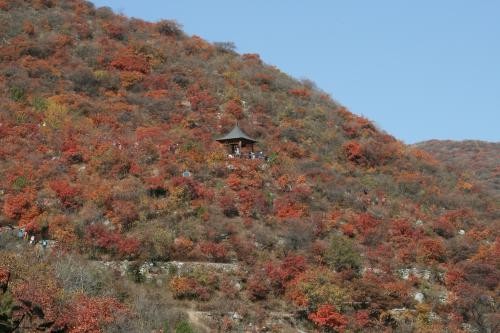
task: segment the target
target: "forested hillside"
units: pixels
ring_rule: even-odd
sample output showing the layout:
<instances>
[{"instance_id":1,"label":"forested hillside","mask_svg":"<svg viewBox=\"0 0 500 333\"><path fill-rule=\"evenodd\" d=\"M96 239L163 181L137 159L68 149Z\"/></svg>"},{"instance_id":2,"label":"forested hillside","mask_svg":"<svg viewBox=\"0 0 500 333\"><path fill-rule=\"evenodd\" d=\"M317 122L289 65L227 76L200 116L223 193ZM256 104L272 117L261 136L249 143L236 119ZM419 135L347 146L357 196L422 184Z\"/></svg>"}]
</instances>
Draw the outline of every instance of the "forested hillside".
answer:
<instances>
[{"instance_id":1,"label":"forested hillside","mask_svg":"<svg viewBox=\"0 0 500 333\"><path fill-rule=\"evenodd\" d=\"M452 170L461 173L463 177L469 179L470 183L471 189L475 186L480 188L480 190L487 191L500 200L500 143L494 143L469 140L463 141L435 140L431 140L414 145L430 153L442 162Z\"/></svg>"},{"instance_id":2,"label":"forested hillside","mask_svg":"<svg viewBox=\"0 0 500 333\"><path fill-rule=\"evenodd\" d=\"M0 227L0 332L20 331L71 332L243 332L382 332L493 332L498 329L500 229L498 201L482 189L469 186L469 179L445 166L423 150L407 146L363 118L353 114L308 81L299 81L264 63L257 54L237 54L230 43L208 43L199 37L186 35L175 21L146 22L121 16L82 0L0 0ZM257 139L256 150L265 153L266 159L229 158L227 148L215 140L230 131L236 123L250 136Z\"/></svg>"}]
</instances>

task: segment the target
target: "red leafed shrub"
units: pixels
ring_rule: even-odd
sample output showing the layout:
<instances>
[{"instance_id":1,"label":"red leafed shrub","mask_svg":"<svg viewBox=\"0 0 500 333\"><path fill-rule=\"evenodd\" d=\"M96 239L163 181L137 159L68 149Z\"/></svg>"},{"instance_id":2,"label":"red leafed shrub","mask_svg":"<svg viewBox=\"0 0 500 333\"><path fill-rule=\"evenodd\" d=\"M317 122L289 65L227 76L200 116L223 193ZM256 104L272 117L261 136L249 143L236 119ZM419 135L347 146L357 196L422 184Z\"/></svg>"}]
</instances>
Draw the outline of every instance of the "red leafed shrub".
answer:
<instances>
[{"instance_id":1,"label":"red leafed shrub","mask_svg":"<svg viewBox=\"0 0 500 333\"><path fill-rule=\"evenodd\" d=\"M139 253L141 245L140 241L134 238L128 237L127 237L118 242L116 248L119 256L124 257L133 257L137 255Z\"/></svg>"},{"instance_id":2,"label":"red leafed shrub","mask_svg":"<svg viewBox=\"0 0 500 333\"><path fill-rule=\"evenodd\" d=\"M187 98L191 105L191 109L194 111L214 111L217 107L217 101L207 90L203 90L197 85L193 85L188 89L187 94Z\"/></svg>"},{"instance_id":3,"label":"red leafed shrub","mask_svg":"<svg viewBox=\"0 0 500 333\"><path fill-rule=\"evenodd\" d=\"M225 111L231 114L236 118L238 119L242 119L243 117L243 109L241 103L241 101L233 99L226 103L225 107Z\"/></svg>"},{"instance_id":4,"label":"red leafed shrub","mask_svg":"<svg viewBox=\"0 0 500 333\"><path fill-rule=\"evenodd\" d=\"M331 329L341 332L345 331L348 321L346 317L338 312L334 306L327 304L322 304L316 311L309 314L308 318L318 326L322 328Z\"/></svg>"},{"instance_id":5,"label":"red leafed shrub","mask_svg":"<svg viewBox=\"0 0 500 333\"><path fill-rule=\"evenodd\" d=\"M182 236L178 237L174 240L174 247L173 245L174 255L175 255L179 257L186 257L190 251L191 252L193 249L193 241L189 239Z\"/></svg>"},{"instance_id":6,"label":"red leafed shrub","mask_svg":"<svg viewBox=\"0 0 500 333\"><path fill-rule=\"evenodd\" d=\"M202 300L208 300L210 296L208 289L202 286L194 279L190 277L185 277L179 276L171 279L169 285L174 297L179 299L186 298L190 299L195 298Z\"/></svg>"},{"instance_id":7,"label":"red leafed shrub","mask_svg":"<svg viewBox=\"0 0 500 333\"><path fill-rule=\"evenodd\" d=\"M366 239L375 233L380 222L371 215L367 213L363 213L358 215L354 217L353 223L358 234L365 238Z\"/></svg>"},{"instance_id":8,"label":"red leafed shrub","mask_svg":"<svg viewBox=\"0 0 500 333\"><path fill-rule=\"evenodd\" d=\"M113 206L111 215L122 228L127 229L131 226L131 224L139 218L139 216L136 205L133 202L120 200L115 200L112 205Z\"/></svg>"},{"instance_id":9,"label":"red leafed shrub","mask_svg":"<svg viewBox=\"0 0 500 333\"><path fill-rule=\"evenodd\" d=\"M420 237L420 233L406 220L403 219L393 220L390 226L389 232L391 236L392 241L398 243L408 243L410 239L414 240Z\"/></svg>"},{"instance_id":10,"label":"red leafed shrub","mask_svg":"<svg viewBox=\"0 0 500 333\"><path fill-rule=\"evenodd\" d=\"M58 181L53 181L49 183L50 188L54 191L60 200L63 205L67 208L73 207L77 205L77 197L80 193L80 191L77 187L70 185L67 181L63 180L56 180Z\"/></svg>"},{"instance_id":11,"label":"red leafed shrub","mask_svg":"<svg viewBox=\"0 0 500 333\"><path fill-rule=\"evenodd\" d=\"M183 177L173 177L170 182L173 187L180 189L182 189L184 195L187 199L191 200L203 198L211 200L213 196L213 192L203 184L191 178Z\"/></svg>"},{"instance_id":12,"label":"red leafed shrub","mask_svg":"<svg viewBox=\"0 0 500 333\"><path fill-rule=\"evenodd\" d=\"M220 244L212 242L203 242L199 244L199 248L201 252L208 260L217 262L225 260L227 255L227 250L223 244Z\"/></svg>"},{"instance_id":13,"label":"red leafed shrub","mask_svg":"<svg viewBox=\"0 0 500 333\"><path fill-rule=\"evenodd\" d=\"M114 39L121 40L125 37L126 32L124 27L116 24L111 23L107 23L103 25L103 27L108 36Z\"/></svg>"},{"instance_id":14,"label":"red leafed shrub","mask_svg":"<svg viewBox=\"0 0 500 333\"><path fill-rule=\"evenodd\" d=\"M235 173L231 173L226 180L227 185L233 190L237 191L241 189L242 183L242 179L239 175Z\"/></svg>"},{"instance_id":15,"label":"red leafed shrub","mask_svg":"<svg viewBox=\"0 0 500 333\"><path fill-rule=\"evenodd\" d=\"M346 224L342 224L340 228L343 234L351 238L353 238L356 234L355 230L353 225L349 223L344 223Z\"/></svg>"},{"instance_id":16,"label":"red leafed shrub","mask_svg":"<svg viewBox=\"0 0 500 333\"><path fill-rule=\"evenodd\" d=\"M450 238L454 236L456 232L456 229L454 225L448 219L444 218L440 218L440 219L433 223L433 228L434 232L440 236L446 238Z\"/></svg>"},{"instance_id":17,"label":"red leafed shrub","mask_svg":"<svg viewBox=\"0 0 500 333\"><path fill-rule=\"evenodd\" d=\"M357 311L354 315L354 320L355 328L359 329L360 330L367 327L371 326L371 322L368 310L359 310L361 311Z\"/></svg>"},{"instance_id":18,"label":"red leafed shrub","mask_svg":"<svg viewBox=\"0 0 500 333\"><path fill-rule=\"evenodd\" d=\"M4 267L0 267L0 290L1 292L5 292L7 289L10 278L10 271L6 268Z\"/></svg>"},{"instance_id":19,"label":"red leafed shrub","mask_svg":"<svg viewBox=\"0 0 500 333\"><path fill-rule=\"evenodd\" d=\"M452 268L446 272L444 280L445 284L445 285L449 290L453 290L458 286L463 283L464 279L464 274L461 270L454 268Z\"/></svg>"},{"instance_id":20,"label":"red leafed shrub","mask_svg":"<svg viewBox=\"0 0 500 333\"><path fill-rule=\"evenodd\" d=\"M234 217L239 215L239 212L237 208L236 209L236 204L233 196L229 195L223 195L219 200L219 205L223 211L224 215L228 217Z\"/></svg>"},{"instance_id":21,"label":"red leafed shrub","mask_svg":"<svg viewBox=\"0 0 500 333\"><path fill-rule=\"evenodd\" d=\"M278 265L272 263L268 263L265 268L268 277L270 281L272 286L280 293L284 292L286 285L298 275L303 272L307 269L307 265L304 257L299 255L289 255Z\"/></svg>"},{"instance_id":22,"label":"red leafed shrub","mask_svg":"<svg viewBox=\"0 0 500 333\"><path fill-rule=\"evenodd\" d=\"M169 284L171 290L176 298L192 297L196 294L194 294L194 290L196 289L197 284L195 280L191 278L187 277L173 277Z\"/></svg>"},{"instance_id":23,"label":"red leafed shrub","mask_svg":"<svg viewBox=\"0 0 500 333\"><path fill-rule=\"evenodd\" d=\"M311 95L311 94L310 90L306 89L302 89L296 88L298 89L292 89L288 92L291 94L298 97L305 99L309 99Z\"/></svg>"},{"instance_id":24,"label":"red leafed shrub","mask_svg":"<svg viewBox=\"0 0 500 333\"><path fill-rule=\"evenodd\" d=\"M126 314L128 311L125 306L115 299L110 297L90 297L83 295L78 295L70 304L67 310L58 320L58 326L66 327L68 333L100 333L105 325L108 325L114 322L116 318L120 315Z\"/></svg>"},{"instance_id":25,"label":"red leafed shrub","mask_svg":"<svg viewBox=\"0 0 500 333\"><path fill-rule=\"evenodd\" d=\"M39 307L43 312L45 321L55 321L59 316L59 303L56 297L60 291L53 280L39 277L35 277L19 284L13 284L12 292L14 297L23 303L21 312L29 311L30 307L35 306Z\"/></svg>"},{"instance_id":26,"label":"red leafed shrub","mask_svg":"<svg viewBox=\"0 0 500 333\"><path fill-rule=\"evenodd\" d=\"M249 294L250 299L255 301L256 300L262 300L267 298L267 296L271 291L271 287L268 279L266 274L262 271L258 271L250 276L246 284L246 288Z\"/></svg>"},{"instance_id":27,"label":"red leafed shrub","mask_svg":"<svg viewBox=\"0 0 500 333\"><path fill-rule=\"evenodd\" d=\"M362 146L356 141L349 141L343 145L344 154L348 160L356 164L360 164L364 163L364 158L362 150Z\"/></svg>"},{"instance_id":28,"label":"red leafed shrub","mask_svg":"<svg viewBox=\"0 0 500 333\"><path fill-rule=\"evenodd\" d=\"M302 217L305 213L305 207L302 205L296 202L291 202L287 200L278 200L275 204L275 206L276 216L283 219L290 218L298 218Z\"/></svg>"},{"instance_id":29,"label":"red leafed shrub","mask_svg":"<svg viewBox=\"0 0 500 333\"><path fill-rule=\"evenodd\" d=\"M25 21L23 24L23 32L27 34L28 35L33 36L35 33L35 29L33 23L29 21Z\"/></svg>"},{"instance_id":30,"label":"red leafed shrub","mask_svg":"<svg viewBox=\"0 0 500 333\"><path fill-rule=\"evenodd\" d=\"M23 214L27 213L31 207L33 202L35 199L35 194L31 191L27 191L22 193L16 194L11 194L6 196L4 202L3 211L6 217L17 220L21 218Z\"/></svg>"},{"instance_id":31,"label":"red leafed shrub","mask_svg":"<svg viewBox=\"0 0 500 333\"><path fill-rule=\"evenodd\" d=\"M248 54L242 54L242 58L244 61L251 62L255 62L257 64L261 64L262 62L260 56L257 54L250 54L246 53Z\"/></svg>"},{"instance_id":32,"label":"red leafed shrub","mask_svg":"<svg viewBox=\"0 0 500 333\"><path fill-rule=\"evenodd\" d=\"M149 72L149 64L147 60L143 57L138 55L132 54L125 54L119 56L111 62L111 66L116 69L124 71L139 72L145 74Z\"/></svg>"},{"instance_id":33,"label":"red leafed shrub","mask_svg":"<svg viewBox=\"0 0 500 333\"><path fill-rule=\"evenodd\" d=\"M445 252L445 247L443 241L439 239L427 238L420 240L417 244L417 256L427 262L437 261L442 262L445 258L446 253Z\"/></svg>"},{"instance_id":34,"label":"red leafed shrub","mask_svg":"<svg viewBox=\"0 0 500 333\"><path fill-rule=\"evenodd\" d=\"M140 248L140 243L136 238L126 237L113 230L108 230L102 225L95 224L87 227L86 234L86 240L89 245L101 250L108 251L121 257L133 257L139 254Z\"/></svg>"},{"instance_id":35,"label":"red leafed shrub","mask_svg":"<svg viewBox=\"0 0 500 333\"><path fill-rule=\"evenodd\" d=\"M345 123L342 127L345 132L346 136L350 138L355 138L361 135L363 131L375 131L375 129L373 125L368 119L361 117L355 117L355 118Z\"/></svg>"}]
</instances>

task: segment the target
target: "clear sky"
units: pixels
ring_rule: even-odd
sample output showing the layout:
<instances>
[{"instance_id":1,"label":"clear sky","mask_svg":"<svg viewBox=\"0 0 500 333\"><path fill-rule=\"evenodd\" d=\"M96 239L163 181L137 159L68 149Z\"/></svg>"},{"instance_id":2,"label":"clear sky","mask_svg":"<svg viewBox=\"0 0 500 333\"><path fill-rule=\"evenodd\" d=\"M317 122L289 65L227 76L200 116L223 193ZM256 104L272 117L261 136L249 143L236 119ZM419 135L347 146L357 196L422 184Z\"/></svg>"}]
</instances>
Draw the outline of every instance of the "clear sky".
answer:
<instances>
[{"instance_id":1,"label":"clear sky","mask_svg":"<svg viewBox=\"0 0 500 333\"><path fill-rule=\"evenodd\" d=\"M475 139L500 142L500 0L490 0L283 0L92 0L98 6L108 6L127 16L153 21L161 19L173 19L180 23L187 34L200 36L210 41L233 41L239 53L259 53L264 61L297 78L307 78L353 112L371 119L381 128L407 143L412 143L429 139Z\"/></svg>"}]
</instances>

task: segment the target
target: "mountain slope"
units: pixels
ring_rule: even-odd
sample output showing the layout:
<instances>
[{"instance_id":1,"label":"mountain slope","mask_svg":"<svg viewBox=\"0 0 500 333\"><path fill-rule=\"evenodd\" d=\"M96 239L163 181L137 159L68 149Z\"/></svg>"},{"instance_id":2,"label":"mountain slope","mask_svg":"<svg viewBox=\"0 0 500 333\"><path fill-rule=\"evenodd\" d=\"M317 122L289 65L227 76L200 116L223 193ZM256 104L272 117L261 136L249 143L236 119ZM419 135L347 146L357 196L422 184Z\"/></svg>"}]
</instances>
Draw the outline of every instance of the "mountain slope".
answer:
<instances>
[{"instance_id":1,"label":"mountain slope","mask_svg":"<svg viewBox=\"0 0 500 333\"><path fill-rule=\"evenodd\" d=\"M197 321L201 330L253 331L270 327L276 331L319 330L381 331L385 329L428 331L472 329L495 330L498 299L498 203L485 193L463 188L461 176L449 171L424 151L404 145L365 119L358 117L306 82L299 82L261 61L257 54L237 54L226 44L211 45L197 36L186 36L173 21L151 23L124 17L82 1L0 1L0 161L2 197L2 225L25 228L36 240L49 239L51 247L45 250L17 239L17 231L1 233L0 281L5 285L3 299L12 299L5 317L11 326L22 318L24 326L72 332L104 330L138 332L189 326L188 320ZM229 131L237 121L269 159L230 159L225 148L214 140ZM12 304L26 304L19 311Z\"/></svg>"},{"instance_id":2,"label":"mountain slope","mask_svg":"<svg viewBox=\"0 0 500 333\"><path fill-rule=\"evenodd\" d=\"M442 141L438 140L431 140L416 144L415 146L430 153L451 168L456 170L462 173L464 177L468 179L498 198L500 198L500 143L494 143L478 141L452 141L446 140Z\"/></svg>"}]
</instances>

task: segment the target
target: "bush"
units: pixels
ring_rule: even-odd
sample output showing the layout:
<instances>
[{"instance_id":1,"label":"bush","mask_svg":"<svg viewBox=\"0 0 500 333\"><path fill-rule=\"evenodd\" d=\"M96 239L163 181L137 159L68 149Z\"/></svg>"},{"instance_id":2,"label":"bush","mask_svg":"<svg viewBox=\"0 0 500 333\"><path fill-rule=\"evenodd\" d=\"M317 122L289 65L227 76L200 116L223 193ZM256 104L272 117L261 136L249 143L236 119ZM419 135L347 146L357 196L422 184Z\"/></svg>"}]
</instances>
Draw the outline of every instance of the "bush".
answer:
<instances>
[{"instance_id":1,"label":"bush","mask_svg":"<svg viewBox=\"0 0 500 333\"><path fill-rule=\"evenodd\" d=\"M332 239L329 248L325 254L325 258L328 265L333 269L340 271L350 269L357 271L359 271L362 265L361 261L361 257L353 242L344 236L335 235Z\"/></svg>"},{"instance_id":2,"label":"bush","mask_svg":"<svg viewBox=\"0 0 500 333\"><path fill-rule=\"evenodd\" d=\"M178 23L174 21L170 20L163 20L159 22L158 23L158 32L163 35L167 36L180 37L183 35L182 28L182 26Z\"/></svg>"},{"instance_id":3,"label":"bush","mask_svg":"<svg viewBox=\"0 0 500 333\"><path fill-rule=\"evenodd\" d=\"M15 86L9 89L10 97L13 100L17 102L20 102L24 100L26 95L25 89L24 88Z\"/></svg>"},{"instance_id":4,"label":"bush","mask_svg":"<svg viewBox=\"0 0 500 333\"><path fill-rule=\"evenodd\" d=\"M194 333L194 331L193 329L187 320L182 320L176 325L175 329L175 333Z\"/></svg>"},{"instance_id":5,"label":"bush","mask_svg":"<svg viewBox=\"0 0 500 333\"><path fill-rule=\"evenodd\" d=\"M86 68L84 69L80 69L71 74L69 78L73 83L74 87L74 91L79 92L84 92L90 95L96 95L98 91L99 86L99 82L92 71Z\"/></svg>"}]
</instances>

